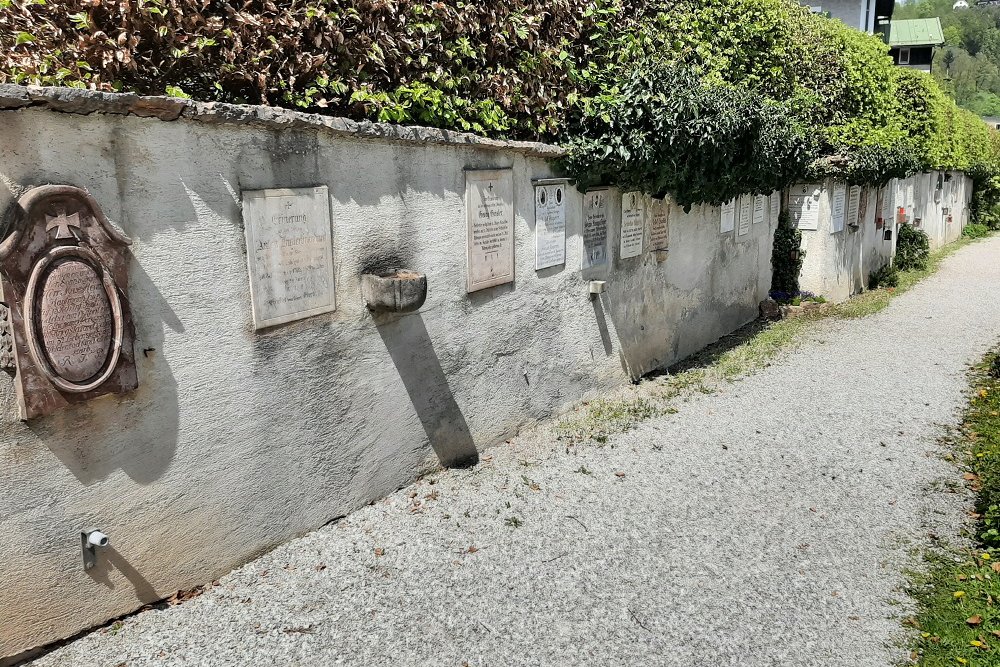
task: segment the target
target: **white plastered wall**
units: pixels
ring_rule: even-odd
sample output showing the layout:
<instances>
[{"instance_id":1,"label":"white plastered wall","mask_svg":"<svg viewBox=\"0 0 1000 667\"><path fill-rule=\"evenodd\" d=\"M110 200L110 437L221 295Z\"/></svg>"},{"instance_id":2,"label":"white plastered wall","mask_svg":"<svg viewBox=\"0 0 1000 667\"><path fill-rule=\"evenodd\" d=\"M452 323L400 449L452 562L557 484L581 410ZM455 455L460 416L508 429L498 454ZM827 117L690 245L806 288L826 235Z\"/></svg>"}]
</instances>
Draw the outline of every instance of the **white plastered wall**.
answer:
<instances>
[{"instance_id":1,"label":"white plastered wall","mask_svg":"<svg viewBox=\"0 0 1000 667\"><path fill-rule=\"evenodd\" d=\"M107 397L27 423L18 422L11 381L0 382L0 528L6 536L0 592L0 658L67 636L175 592L204 583L295 535L314 529L404 485L444 455L477 450L507 438L520 427L689 354L754 318L770 284L771 224L753 225L749 236L720 235L718 207L670 208L670 249L664 262L647 252L635 259L617 260L620 195L612 191L611 267L583 276L581 266L581 195L569 198L566 266L534 272L532 178L554 176L549 163L521 152L464 144L427 146L336 136L317 130L89 114L85 116L30 108L0 112L0 210L8 210L28 186L62 182L86 188L134 241L129 299L136 325L139 390L129 395ZM240 192L245 190L318 185L330 187L338 311L256 333L252 329ZM514 168L516 282L471 294L465 292L464 168ZM373 319L361 301L358 276L367 268L397 265L428 274L428 300L418 314ZM83 572L78 531L98 526L113 538L96 571ZM587 295L589 278L608 280L607 292L594 302Z\"/></svg>"}]
</instances>

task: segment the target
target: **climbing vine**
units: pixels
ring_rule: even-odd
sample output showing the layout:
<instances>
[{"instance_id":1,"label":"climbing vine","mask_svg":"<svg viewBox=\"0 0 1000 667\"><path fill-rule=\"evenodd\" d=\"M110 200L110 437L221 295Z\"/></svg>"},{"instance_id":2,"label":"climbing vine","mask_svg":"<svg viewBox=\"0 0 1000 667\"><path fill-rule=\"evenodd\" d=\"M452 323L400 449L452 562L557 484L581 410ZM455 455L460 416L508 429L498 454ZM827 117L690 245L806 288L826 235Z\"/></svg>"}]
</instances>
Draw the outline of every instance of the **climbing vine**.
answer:
<instances>
[{"instance_id":1,"label":"climbing vine","mask_svg":"<svg viewBox=\"0 0 1000 667\"><path fill-rule=\"evenodd\" d=\"M772 255L772 280L771 291L789 294L797 294L799 290L799 277L805 257L805 251L801 249L801 231L794 226L787 211L782 211L779 217L779 221L774 236Z\"/></svg>"}]
</instances>

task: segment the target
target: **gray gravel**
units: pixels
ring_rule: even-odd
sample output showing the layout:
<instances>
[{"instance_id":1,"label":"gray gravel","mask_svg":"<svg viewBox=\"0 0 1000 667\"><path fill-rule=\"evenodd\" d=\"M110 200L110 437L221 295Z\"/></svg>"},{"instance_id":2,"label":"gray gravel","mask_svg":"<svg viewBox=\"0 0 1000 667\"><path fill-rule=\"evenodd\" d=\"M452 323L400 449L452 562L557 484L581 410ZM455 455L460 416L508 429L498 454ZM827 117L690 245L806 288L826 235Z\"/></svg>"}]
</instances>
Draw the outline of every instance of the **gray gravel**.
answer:
<instances>
[{"instance_id":1,"label":"gray gravel","mask_svg":"<svg viewBox=\"0 0 1000 667\"><path fill-rule=\"evenodd\" d=\"M38 660L35 665L165 665L607 665L891 667L906 655L900 617L910 611L900 571L915 563L930 531L953 536L969 498L943 482L961 478L934 443L962 405L967 366L995 343L999 333L1000 237L962 249L940 271L876 315L862 320L824 322L798 348L750 378L680 404L679 413L652 420L602 446L587 444L570 450L542 428L492 450L475 469L440 473L234 571L203 596L168 610L146 612L125 620L121 630L96 632ZM630 392L656 391L652 381Z\"/></svg>"}]
</instances>

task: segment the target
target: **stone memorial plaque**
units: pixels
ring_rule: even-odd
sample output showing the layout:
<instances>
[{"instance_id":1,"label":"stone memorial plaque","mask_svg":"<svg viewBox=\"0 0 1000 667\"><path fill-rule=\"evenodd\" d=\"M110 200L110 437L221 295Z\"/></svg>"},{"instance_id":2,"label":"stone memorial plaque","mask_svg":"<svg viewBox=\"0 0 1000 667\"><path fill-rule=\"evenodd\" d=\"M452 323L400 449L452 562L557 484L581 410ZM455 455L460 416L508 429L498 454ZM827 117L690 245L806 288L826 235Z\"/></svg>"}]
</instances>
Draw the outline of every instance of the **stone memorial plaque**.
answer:
<instances>
[{"instance_id":1,"label":"stone memorial plaque","mask_svg":"<svg viewBox=\"0 0 1000 667\"><path fill-rule=\"evenodd\" d=\"M770 203L770 225L777 225L780 216L781 192L779 191L774 191L770 196L769 205Z\"/></svg>"},{"instance_id":2,"label":"stone memorial plaque","mask_svg":"<svg viewBox=\"0 0 1000 667\"><path fill-rule=\"evenodd\" d=\"M739 212L737 224L737 232L738 236L743 236L749 233L753 214L753 195L742 195L739 199Z\"/></svg>"},{"instance_id":3,"label":"stone memorial plaque","mask_svg":"<svg viewBox=\"0 0 1000 667\"><path fill-rule=\"evenodd\" d=\"M795 184L790 188L789 207L789 212L792 222L801 230L818 230L819 206L823 188L822 184Z\"/></svg>"},{"instance_id":4,"label":"stone memorial plaque","mask_svg":"<svg viewBox=\"0 0 1000 667\"><path fill-rule=\"evenodd\" d=\"M18 201L12 234L0 244L0 269L6 329L4 358L8 367L14 367L20 417L26 420L109 393L124 393L138 387L133 348L134 331L128 297L129 240L107 220L96 201L87 192L72 186L50 185L32 189Z\"/></svg>"},{"instance_id":5,"label":"stone memorial plaque","mask_svg":"<svg viewBox=\"0 0 1000 667\"><path fill-rule=\"evenodd\" d=\"M721 216L720 233L724 234L734 231L735 227L736 203L736 198L723 204L721 208Z\"/></svg>"},{"instance_id":6,"label":"stone memorial plaque","mask_svg":"<svg viewBox=\"0 0 1000 667\"><path fill-rule=\"evenodd\" d=\"M760 224L764 222L767 214L767 208L769 205L768 197L763 195L756 195L754 198L753 213L753 224Z\"/></svg>"},{"instance_id":7,"label":"stone memorial plaque","mask_svg":"<svg viewBox=\"0 0 1000 667\"><path fill-rule=\"evenodd\" d=\"M831 200L831 233L838 233L844 231L847 202L847 187L845 183L834 183Z\"/></svg>"},{"instance_id":8,"label":"stone memorial plaque","mask_svg":"<svg viewBox=\"0 0 1000 667\"><path fill-rule=\"evenodd\" d=\"M622 202L622 217L620 247L620 258L625 259L637 257L642 253L645 230L644 212L645 204L643 196L637 192L623 193Z\"/></svg>"},{"instance_id":9,"label":"stone memorial plaque","mask_svg":"<svg viewBox=\"0 0 1000 667\"><path fill-rule=\"evenodd\" d=\"M584 197L584 216L582 268L587 269L608 265L608 190L587 191Z\"/></svg>"},{"instance_id":10,"label":"stone memorial plaque","mask_svg":"<svg viewBox=\"0 0 1000 667\"><path fill-rule=\"evenodd\" d=\"M514 281L514 222L513 173L511 169L466 171L467 255L467 293Z\"/></svg>"},{"instance_id":11,"label":"stone memorial plaque","mask_svg":"<svg viewBox=\"0 0 1000 667\"><path fill-rule=\"evenodd\" d=\"M650 209L650 229L651 233L650 242L652 251L663 252L668 250L669 240L668 213L668 207L667 202L663 199L654 199L651 200Z\"/></svg>"},{"instance_id":12,"label":"stone memorial plaque","mask_svg":"<svg viewBox=\"0 0 1000 667\"><path fill-rule=\"evenodd\" d=\"M854 185L850 187L849 191L847 211L847 225L856 226L860 224L861 206L861 186Z\"/></svg>"},{"instance_id":13,"label":"stone memorial plaque","mask_svg":"<svg viewBox=\"0 0 1000 667\"><path fill-rule=\"evenodd\" d=\"M535 186L535 212L536 270L562 265L566 263L566 227L567 185L563 183Z\"/></svg>"},{"instance_id":14,"label":"stone memorial plaque","mask_svg":"<svg viewBox=\"0 0 1000 667\"><path fill-rule=\"evenodd\" d=\"M247 191L243 193L243 214L248 256L248 265L254 326L256 330L333 311L336 307L332 240L328 191L326 185L311 188Z\"/></svg>"}]
</instances>

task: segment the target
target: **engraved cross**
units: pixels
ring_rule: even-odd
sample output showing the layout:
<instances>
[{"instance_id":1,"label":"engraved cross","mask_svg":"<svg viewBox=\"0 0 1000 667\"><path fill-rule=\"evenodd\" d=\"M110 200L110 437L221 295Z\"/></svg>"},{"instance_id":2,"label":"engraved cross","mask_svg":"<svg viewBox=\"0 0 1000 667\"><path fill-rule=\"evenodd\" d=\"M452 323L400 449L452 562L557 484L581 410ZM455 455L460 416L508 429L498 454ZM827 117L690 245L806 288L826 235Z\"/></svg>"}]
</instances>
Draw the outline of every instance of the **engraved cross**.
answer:
<instances>
[{"instance_id":1,"label":"engraved cross","mask_svg":"<svg viewBox=\"0 0 1000 667\"><path fill-rule=\"evenodd\" d=\"M56 229L56 239L70 239L77 238L70 228L80 229L80 222L79 213L75 212L71 215L67 215L65 208L59 210L58 215L54 216L46 215L46 233Z\"/></svg>"},{"instance_id":2,"label":"engraved cross","mask_svg":"<svg viewBox=\"0 0 1000 667\"><path fill-rule=\"evenodd\" d=\"M492 182L490 182L488 189L492 195L492 193L494 187Z\"/></svg>"}]
</instances>

